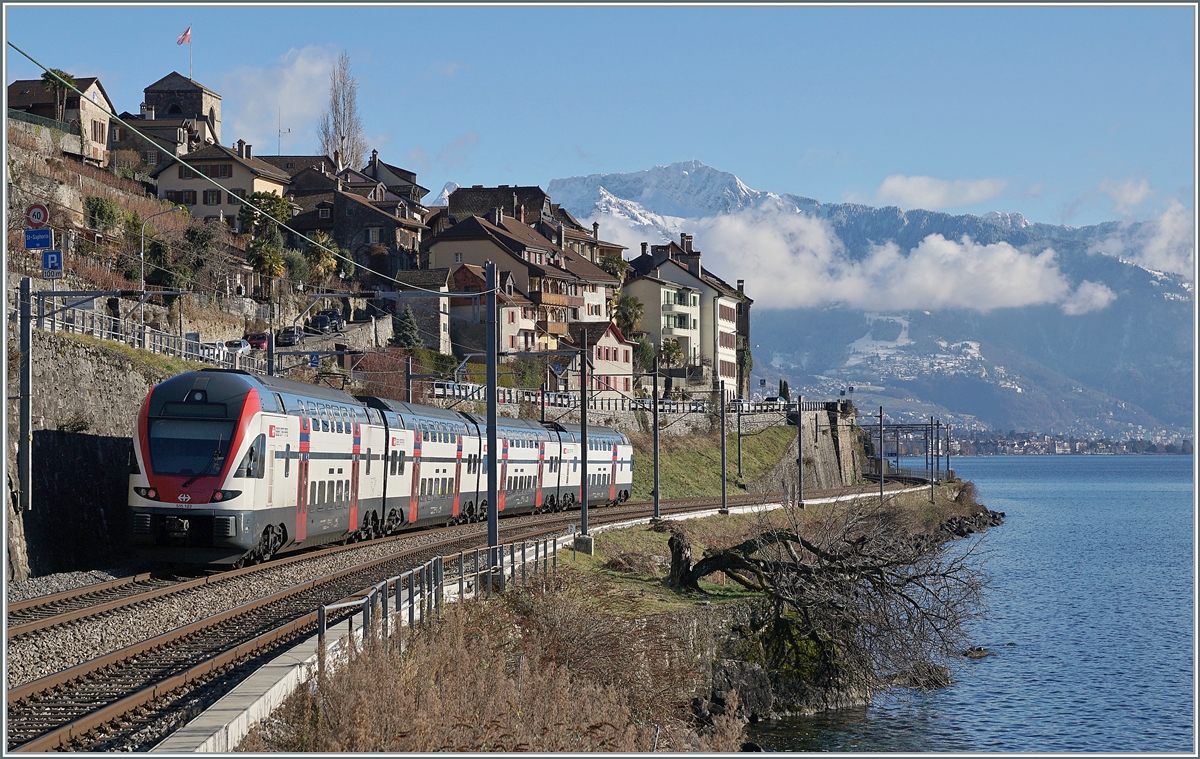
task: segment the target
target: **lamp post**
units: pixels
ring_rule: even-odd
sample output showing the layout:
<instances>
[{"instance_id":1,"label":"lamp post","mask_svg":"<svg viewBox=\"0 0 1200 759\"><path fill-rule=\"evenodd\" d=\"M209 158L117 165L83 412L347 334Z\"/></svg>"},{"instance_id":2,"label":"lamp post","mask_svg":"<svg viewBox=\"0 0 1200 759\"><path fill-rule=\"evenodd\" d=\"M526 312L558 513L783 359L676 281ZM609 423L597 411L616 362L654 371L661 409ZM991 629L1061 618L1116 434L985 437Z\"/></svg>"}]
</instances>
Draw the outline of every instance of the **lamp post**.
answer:
<instances>
[{"instance_id":1,"label":"lamp post","mask_svg":"<svg viewBox=\"0 0 1200 759\"><path fill-rule=\"evenodd\" d=\"M144 323L145 280L145 228L147 223L153 218L157 216L171 213L182 210L182 206L176 205L167 210L153 214L145 219L141 227L141 243L140 247L141 269L141 287L142 293L141 300L139 304L139 322Z\"/></svg>"}]
</instances>

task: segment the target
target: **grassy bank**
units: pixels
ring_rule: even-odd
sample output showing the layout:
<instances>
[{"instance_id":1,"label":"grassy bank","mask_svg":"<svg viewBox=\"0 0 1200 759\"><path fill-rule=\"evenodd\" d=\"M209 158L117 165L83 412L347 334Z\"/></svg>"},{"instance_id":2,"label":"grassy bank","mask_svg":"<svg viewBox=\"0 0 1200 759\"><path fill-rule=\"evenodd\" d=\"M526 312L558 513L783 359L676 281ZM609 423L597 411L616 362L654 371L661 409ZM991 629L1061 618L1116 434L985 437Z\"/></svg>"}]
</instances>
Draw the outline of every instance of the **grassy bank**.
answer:
<instances>
[{"instance_id":1,"label":"grassy bank","mask_svg":"<svg viewBox=\"0 0 1200 759\"><path fill-rule=\"evenodd\" d=\"M675 436L660 435L660 484L663 498L711 495L719 495L721 491L721 467L720 434L715 432L707 435ZM796 427L779 426L757 433L744 435L742 442L743 478L737 478L737 436L727 437L726 452L729 493L742 493L741 486L764 475L781 459L787 447L796 435ZM632 439L635 457L633 500L647 500L652 497L653 481L653 440L650 434L633 434Z\"/></svg>"}]
</instances>

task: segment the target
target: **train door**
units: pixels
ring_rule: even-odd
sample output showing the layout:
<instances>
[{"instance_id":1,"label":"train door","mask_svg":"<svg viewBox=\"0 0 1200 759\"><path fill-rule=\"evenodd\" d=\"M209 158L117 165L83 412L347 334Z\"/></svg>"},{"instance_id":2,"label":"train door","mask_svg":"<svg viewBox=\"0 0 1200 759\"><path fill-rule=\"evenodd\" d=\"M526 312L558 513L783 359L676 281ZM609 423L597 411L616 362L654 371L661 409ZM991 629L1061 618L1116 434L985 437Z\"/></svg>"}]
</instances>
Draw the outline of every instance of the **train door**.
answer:
<instances>
[{"instance_id":1,"label":"train door","mask_svg":"<svg viewBox=\"0 0 1200 759\"><path fill-rule=\"evenodd\" d=\"M355 529L359 523L358 513L359 509L359 482L361 439L361 426L357 421L353 422L348 421L345 423L352 426L351 473L350 490L348 497L350 504L350 529Z\"/></svg>"},{"instance_id":2,"label":"train door","mask_svg":"<svg viewBox=\"0 0 1200 759\"><path fill-rule=\"evenodd\" d=\"M309 508L308 497L310 437L310 422L308 416L301 416L299 442L297 474L298 486L295 513L295 540L299 542L304 541L307 537L308 512Z\"/></svg>"},{"instance_id":3,"label":"train door","mask_svg":"<svg viewBox=\"0 0 1200 759\"><path fill-rule=\"evenodd\" d=\"M545 441L539 441L538 452L538 461L534 508L540 511L543 501L543 490L544 470L547 446Z\"/></svg>"},{"instance_id":4,"label":"train door","mask_svg":"<svg viewBox=\"0 0 1200 759\"><path fill-rule=\"evenodd\" d=\"M457 445L453 486L453 495L452 516L456 518L459 516L461 504L461 495L462 467L464 447L464 436L461 434L455 434Z\"/></svg>"},{"instance_id":5,"label":"train door","mask_svg":"<svg viewBox=\"0 0 1200 759\"><path fill-rule=\"evenodd\" d=\"M618 446L614 441L611 445L611 470L609 484L609 500L615 504L616 501L617 467L618 467Z\"/></svg>"},{"instance_id":6,"label":"train door","mask_svg":"<svg viewBox=\"0 0 1200 759\"><path fill-rule=\"evenodd\" d=\"M409 509L409 523L415 523L419 517L419 506L421 467L424 432L424 428L419 426L413 433L414 437L413 448L413 464L411 478Z\"/></svg>"},{"instance_id":7,"label":"train door","mask_svg":"<svg viewBox=\"0 0 1200 759\"><path fill-rule=\"evenodd\" d=\"M501 454L500 469L498 479L497 511L502 512L505 508L507 489L507 478L509 451L509 442L508 438L503 438L497 442L501 445Z\"/></svg>"}]
</instances>

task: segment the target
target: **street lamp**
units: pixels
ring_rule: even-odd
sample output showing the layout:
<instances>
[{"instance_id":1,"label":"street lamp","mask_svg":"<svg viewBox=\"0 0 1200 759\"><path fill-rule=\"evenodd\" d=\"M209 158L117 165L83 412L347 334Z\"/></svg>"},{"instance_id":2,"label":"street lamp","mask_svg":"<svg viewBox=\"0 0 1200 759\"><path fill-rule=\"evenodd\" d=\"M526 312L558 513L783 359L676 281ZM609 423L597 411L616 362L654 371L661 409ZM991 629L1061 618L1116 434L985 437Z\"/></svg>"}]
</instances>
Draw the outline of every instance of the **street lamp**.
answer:
<instances>
[{"instance_id":1,"label":"street lamp","mask_svg":"<svg viewBox=\"0 0 1200 759\"><path fill-rule=\"evenodd\" d=\"M142 295L139 304L139 321L144 324L145 279L145 228L147 223L154 217L182 210L184 207L176 205L167 210L153 214L145 219L141 227L141 243L140 247L141 269L141 285Z\"/></svg>"}]
</instances>

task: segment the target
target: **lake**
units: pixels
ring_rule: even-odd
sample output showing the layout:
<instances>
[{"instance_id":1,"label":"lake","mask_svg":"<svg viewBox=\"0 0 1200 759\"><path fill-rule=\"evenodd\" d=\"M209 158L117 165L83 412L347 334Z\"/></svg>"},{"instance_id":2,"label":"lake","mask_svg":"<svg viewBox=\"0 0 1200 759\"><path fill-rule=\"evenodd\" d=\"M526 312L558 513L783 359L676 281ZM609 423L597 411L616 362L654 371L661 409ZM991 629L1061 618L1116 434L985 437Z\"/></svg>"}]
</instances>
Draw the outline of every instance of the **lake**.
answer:
<instances>
[{"instance_id":1,"label":"lake","mask_svg":"<svg viewBox=\"0 0 1200 759\"><path fill-rule=\"evenodd\" d=\"M769 751L906 752L1194 752L1194 495L1191 456L1070 456L957 457L951 462L958 475L977 484L980 503L1006 514L1005 523L984 535L993 590L988 595L988 616L972 625L970 643L996 651L996 656L956 663L952 686L928 693L904 692L880 695L871 706L809 718L793 718L751 726L751 737ZM923 458L902 464L923 468Z\"/></svg>"}]
</instances>

